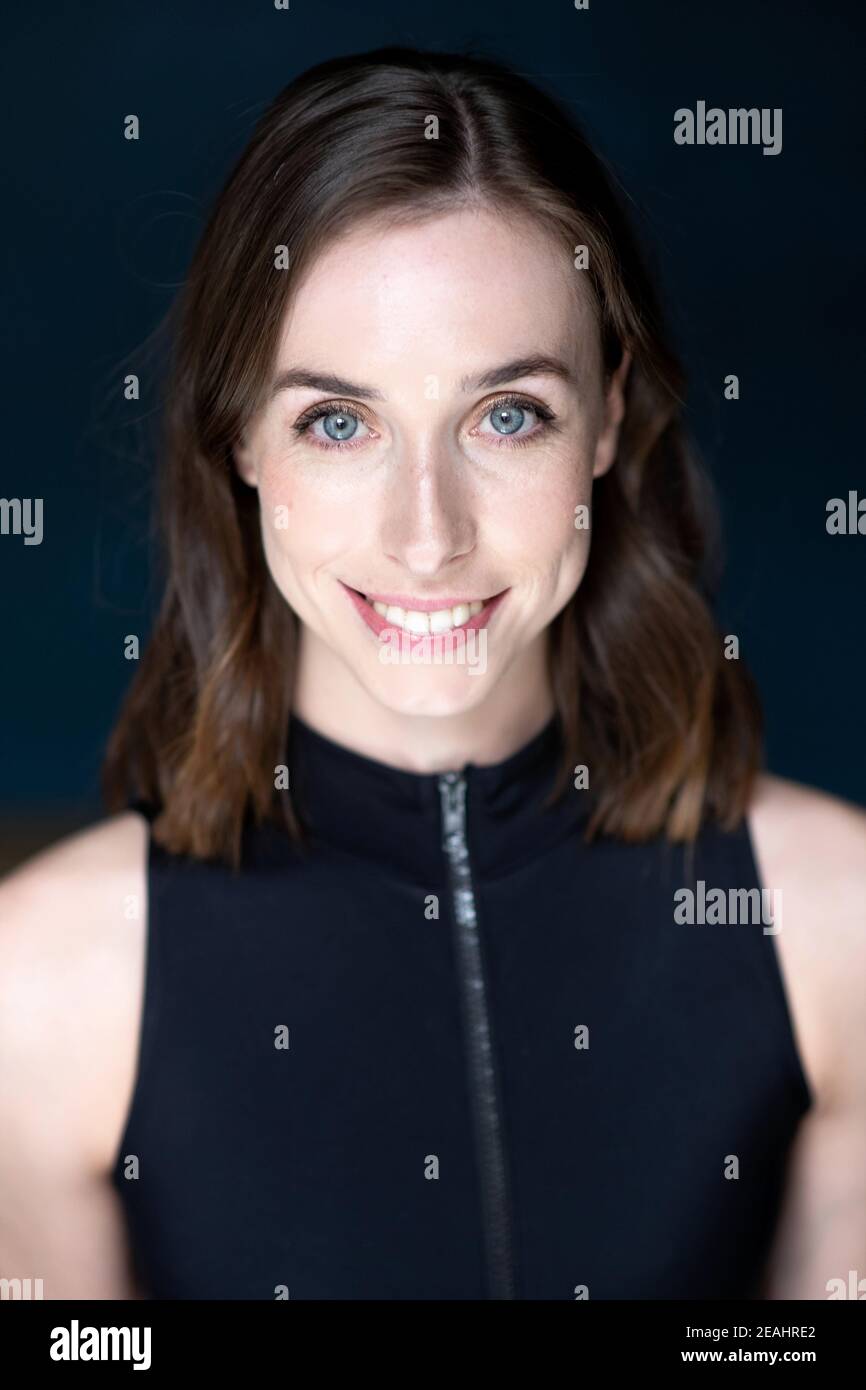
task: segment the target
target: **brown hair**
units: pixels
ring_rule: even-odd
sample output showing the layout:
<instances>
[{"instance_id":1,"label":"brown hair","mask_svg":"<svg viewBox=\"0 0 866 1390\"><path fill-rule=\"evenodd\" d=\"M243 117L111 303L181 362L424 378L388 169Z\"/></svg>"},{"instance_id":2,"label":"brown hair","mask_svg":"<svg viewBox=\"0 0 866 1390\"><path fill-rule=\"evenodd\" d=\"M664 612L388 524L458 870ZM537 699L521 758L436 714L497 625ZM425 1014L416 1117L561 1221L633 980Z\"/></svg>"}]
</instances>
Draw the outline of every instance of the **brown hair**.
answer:
<instances>
[{"instance_id":1,"label":"brown hair","mask_svg":"<svg viewBox=\"0 0 866 1390\"><path fill-rule=\"evenodd\" d=\"M607 172L569 115L534 85L487 58L390 48L319 64L290 84L266 110L214 207L171 315L173 346L166 405L162 505L168 578L156 626L107 748L103 782L110 808L121 809L132 795L160 809L154 834L169 850L238 863L244 823L282 815L292 835L300 830L288 794L274 790L274 768L284 760L298 621L270 578L260 538L257 492L238 479L231 451L263 398L290 289L325 244L372 215L414 220L471 203L519 209L553 232L568 255L584 244L606 371L612 372L626 347L633 355L616 463L593 487L591 556L580 588L549 629L550 675L566 749L555 793L562 792L577 761L590 767L594 798L589 830L639 840L664 832L672 839L691 840L708 814L730 829L745 811L759 756L760 714L752 683L740 660L727 660L706 599L709 510L705 482L683 435L681 371L663 337L655 294ZM290 272L275 269L275 247L288 247ZM424 138L434 115L438 138Z\"/></svg>"}]
</instances>

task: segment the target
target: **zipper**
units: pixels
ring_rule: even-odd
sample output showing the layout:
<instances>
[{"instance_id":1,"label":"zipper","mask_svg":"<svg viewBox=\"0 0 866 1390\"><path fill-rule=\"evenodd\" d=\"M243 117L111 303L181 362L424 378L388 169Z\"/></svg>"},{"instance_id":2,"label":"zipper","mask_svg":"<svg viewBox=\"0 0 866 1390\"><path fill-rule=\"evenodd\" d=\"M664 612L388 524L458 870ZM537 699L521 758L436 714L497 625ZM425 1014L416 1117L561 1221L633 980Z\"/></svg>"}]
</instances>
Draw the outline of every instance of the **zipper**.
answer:
<instances>
[{"instance_id":1,"label":"zipper","mask_svg":"<svg viewBox=\"0 0 866 1390\"><path fill-rule=\"evenodd\" d=\"M495 1299L515 1299L515 1290L507 1173L482 955L466 830L466 801L467 785L465 772L442 773L438 778L442 812L443 847L448 861L462 1004L469 1056L470 1085L473 1099L481 1180L485 1238L490 1296Z\"/></svg>"}]
</instances>

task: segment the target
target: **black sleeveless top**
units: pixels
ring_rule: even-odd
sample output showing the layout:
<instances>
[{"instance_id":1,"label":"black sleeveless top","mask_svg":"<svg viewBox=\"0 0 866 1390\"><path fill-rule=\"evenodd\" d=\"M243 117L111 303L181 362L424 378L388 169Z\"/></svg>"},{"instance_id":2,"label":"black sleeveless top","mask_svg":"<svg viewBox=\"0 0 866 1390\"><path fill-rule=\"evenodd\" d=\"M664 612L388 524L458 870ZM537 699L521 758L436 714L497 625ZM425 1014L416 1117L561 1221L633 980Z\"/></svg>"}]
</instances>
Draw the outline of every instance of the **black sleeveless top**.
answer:
<instances>
[{"instance_id":1,"label":"black sleeveless top","mask_svg":"<svg viewBox=\"0 0 866 1390\"><path fill-rule=\"evenodd\" d=\"M684 923L678 891L747 890L760 887L746 825L730 835L708 823L693 847L584 839L587 793L569 788L564 803L542 810L561 753L556 720L509 759L438 776L400 771L329 741L294 716L287 749L292 797L310 831L305 850L274 825L247 832L241 871L170 855L150 840L145 990L135 1086L112 1177L123 1203L139 1278L150 1297L173 1299L711 1299L759 1296L793 1135L813 1099L799 1058L772 932L757 921Z\"/></svg>"}]
</instances>

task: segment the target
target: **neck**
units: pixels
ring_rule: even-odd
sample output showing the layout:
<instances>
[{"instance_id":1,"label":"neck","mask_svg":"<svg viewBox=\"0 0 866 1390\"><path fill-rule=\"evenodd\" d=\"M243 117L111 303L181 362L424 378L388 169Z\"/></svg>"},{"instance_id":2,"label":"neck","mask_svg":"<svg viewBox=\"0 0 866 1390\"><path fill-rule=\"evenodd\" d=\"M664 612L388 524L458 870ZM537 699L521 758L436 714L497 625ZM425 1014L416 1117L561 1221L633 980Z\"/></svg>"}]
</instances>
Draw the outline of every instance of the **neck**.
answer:
<instances>
[{"instance_id":1,"label":"neck","mask_svg":"<svg viewBox=\"0 0 866 1390\"><path fill-rule=\"evenodd\" d=\"M458 712L438 715L408 713L388 707L368 691L321 640L302 625L293 710L312 730L365 756L411 772L428 773L460 768L469 762L479 765L499 763L521 748L547 724L555 709L546 666L546 633L541 633L479 702Z\"/></svg>"}]
</instances>

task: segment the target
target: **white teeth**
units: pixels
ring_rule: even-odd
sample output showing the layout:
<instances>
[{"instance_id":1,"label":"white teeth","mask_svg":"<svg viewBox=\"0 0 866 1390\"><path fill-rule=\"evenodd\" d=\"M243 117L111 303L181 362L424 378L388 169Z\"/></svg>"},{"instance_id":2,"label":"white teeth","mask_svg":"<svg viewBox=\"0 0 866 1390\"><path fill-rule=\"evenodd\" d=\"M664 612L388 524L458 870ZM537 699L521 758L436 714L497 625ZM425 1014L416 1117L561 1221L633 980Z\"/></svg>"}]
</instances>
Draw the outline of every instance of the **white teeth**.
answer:
<instances>
[{"instance_id":1,"label":"white teeth","mask_svg":"<svg viewBox=\"0 0 866 1390\"><path fill-rule=\"evenodd\" d=\"M426 612L415 610L406 610L396 605L387 605L381 602L368 599L375 611L391 625L400 627L410 632L418 634L446 632L462 625L482 611L485 602L479 600L461 603L451 608Z\"/></svg>"},{"instance_id":2,"label":"white teeth","mask_svg":"<svg viewBox=\"0 0 866 1390\"><path fill-rule=\"evenodd\" d=\"M406 630L420 634L429 633L430 629L430 616L428 613L411 610L406 610L403 620L403 625Z\"/></svg>"},{"instance_id":3,"label":"white teeth","mask_svg":"<svg viewBox=\"0 0 866 1390\"><path fill-rule=\"evenodd\" d=\"M451 630L456 625L454 615L456 610L445 609L443 610L437 610L429 614L430 622L430 629L431 633L443 632Z\"/></svg>"}]
</instances>

